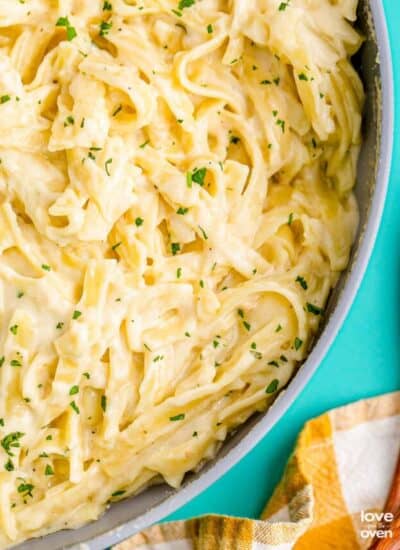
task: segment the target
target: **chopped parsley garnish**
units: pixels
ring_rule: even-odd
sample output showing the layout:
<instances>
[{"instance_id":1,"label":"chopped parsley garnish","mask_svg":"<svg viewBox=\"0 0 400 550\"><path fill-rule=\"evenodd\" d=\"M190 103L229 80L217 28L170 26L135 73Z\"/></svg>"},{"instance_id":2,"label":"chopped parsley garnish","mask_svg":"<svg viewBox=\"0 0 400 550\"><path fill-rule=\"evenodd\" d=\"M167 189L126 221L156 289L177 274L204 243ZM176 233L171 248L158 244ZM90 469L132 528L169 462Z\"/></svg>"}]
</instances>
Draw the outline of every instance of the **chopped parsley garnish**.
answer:
<instances>
[{"instance_id":1,"label":"chopped parsley garnish","mask_svg":"<svg viewBox=\"0 0 400 550\"><path fill-rule=\"evenodd\" d=\"M57 20L56 25L58 27L65 27L67 35L67 39L68 41L72 41L77 35L76 30L70 23L68 17L61 17Z\"/></svg>"},{"instance_id":2,"label":"chopped parsley garnish","mask_svg":"<svg viewBox=\"0 0 400 550\"><path fill-rule=\"evenodd\" d=\"M65 127L69 126L74 125L75 121L73 116L72 115L68 115L70 116L67 116L64 122L64 127Z\"/></svg>"},{"instance_id":3,"label":"chopped parsley garnish","mask_svg":"<svg viewBox=\"0 0 400 550\"><path fill-rule=\"evenodd\" d=\"M297 352L301 347L303 343L303 342L300 338L296 337L294 341L294 347Z\"/></svg>"},{"instance_id":4,"label":"chopped parsley garnish","mask_svg":"<svg viewBox=\"0 0 400 550\"><path fill-rule=\"evenodd\" d=\"M22 365L20 361L15 359L14 359L10 361L10 365L13 367L21 367Z\"/></svg>"},{"instance_id":5,"label":"chopped parsley garnish","mask_svg":"<svg viewBox=\"0 0 400 550\"><path fill-rule=\"evenodd\" d=\"M305 290L309 289L308 288L308 285L306 281L303 276L299 276L296 278L296 282L300 284L301 287Z\"/></svg>"},{"instance_id":6,"label":"chopped parsley garnish","mask_svg":"<svg viewBox=\"0 0 400 550\"><path fill-rule=\"evenodd\" d=\"M135 224L138 228L139 227L143 225L144 221L141 217L137 217L135 220Z\"/></svg>"},{"instance_id":7,"label":"chopped parsley garnish","mask_svg":"<svg viewBox=\"0 0 400 550\"><path fill-rule=\"evenodd\" d=\"M185 8L191 7L191 6L195 4L195 0L180 0L180 1L178 5L178 9L181 11Z\"/></svg>"},{"instance_id":8,"label":"chopped parsley garnish","mask_svg":"<svg viewBox=\"0 0 400 550\"><path fill-rule=\"evenodd\" d=\"M122 105L120 104L112 114L113 117L117 116L117 115L122 109Z\"/></svg>"},{"instance_id":9,"label":"chopped parsley garnish","mask_svg":"<svg viewBox=\"0 0 400 550\"><path fill-rule=\"evenodd\" d=\"M288 222L287 222L289 226L291 226L293 221L294 214L292 213L290 213L288 218Z\"/></svg>"},{"instance_id":10,"label":"chopped parsley garnish","mask_svg":"<svg viewBox=\"0 0 400 550\"><path fill-rule=\"evenodd\" d=\"M186 215L189 210L188 208L184 207L179 207L176 213L180 215Z\"/></svg>"},{"instance_id":11,"label":"chopped parsley garnish","mask_svg":"<svg viewBox=\"0 0 400 550\"><path fill-rule=\"evenodd\" d=\"M59 330L63 328L64 327L64 323L62 322L58 322L56 326L56 329L60 329Z\"/></svg>"},{"instance_id":12,"label":"chopped parsley garnish","mask_svg":"<svg viewBox=\"0 0 400 550\"><path fill-rule=\"evenodd\" d=\"M275 360L271 360L273 361L270 361L269 360L268 365L273 366L279 368L279 363Z\"/></svg>"},{"instance_id":13,"label":"chopped parsley garnish","mask_svg":"<svg viewBox=\"0 0 400 550\"><path fill-rule=\"evenodd\" d=\"M79 386L75 385L73 386L72 386L69 392L69 395L74 395L78 393L79 393Z\"/></svg>"},{"instance_id":14,"label":"chopped parsley garnish","mask_svg":"<svg viewBox=\"0 0 400 550\"><path fill-rule=\"evenodd\" d=\"M278 379L274 379L268 386L266 389L266 393L269 394L271 394L277 391L279 385L279 381Z\"/></svg>"},{"instance_id":15,"label":"chopped parsley garnish","mask_svg":"<svg viewBox=\"0 0 400 550\"><path fill-rule=\"evenodd\" d=\"M238 136L234 136L234 135L230 137L230 143L234 144L238 144L240 142L240 138Z\"/></svg>"},{"instance_id":16,"label":"chopped parsley garnish","mask_svg":"<svg viewBox=\"0 0 400 550\"><path fill-rule=\"evenodd\" d=\"M11 448L18 448L20 447L20 443L19 441L25 434L21 432L13 432L4 437L1 441L1 445L6 452L9 456L13 456L15 455L11 452Z\"/></svg>"},{"instance_id":17,"label":"chopped parsley garnish","mask_svg":"<svg viewBox=\"0 0 400 550\"><path fill-rule=\"evenodd\" d=\"M11 99L10 95L2 95L0 98L0 103L3 104L11 100Z\"/></svg>"},{"instance_id":18,"label":"chopped parsley garnish","mask_svg":"<svg viewBox=\"0 0 400 550\"><path fill-rule=\"evenodd\" d=\"M18 325L14 325L10 327L10 331L13 335L17 335L18 329Z\"/></svg>"},{"instance_id":19,"label":"chopped parsley garnish","mask_svg":"<svg viewBox=\"0 0 400 550\"><path fill-rule=\"evenodd\" d=\"M104 395L102 395L101 398L101 407L104 413L105 411L106 413L107 403L107 397Z\"/></svg>"},{"instance_id":20,"label":"chopped parsley garnish","mask_svg":"<svg viewBox=\"0 0 400 550\"><path fill-rule=\"evenodd\" d=\"M34 489L34 485L33 485L29 483L21 483L17 488L18 492L24 494L24 496L28 496L32 497L32 490Z\"/></svg>"},{"instance_id":21,"label":"chopped parsley garnish","mask_svg":"<svg viewBox=\"0 0 400 550\"><path fill-rule=\"evenodd\" d=\"M46 271L51 271L51 267L50 266L46 264L42 264L41 268Z\"/></svg>"},{"instance_id":22,"label":"chopped parsley garnish","mask_svg":"<svg viewBox=\"0 0 400 550\"><path fill-rule=\"evenodd\" d=\"M24 292L22 291L18 291L17 294L17 298L19 299L23 297L24 296Z\"/></svg>"},{"instance_id":23,"label":"chopped parsley garnish","mask_svg":"<svg viewBox=\"0 0 400 550\"><path fill-rule=\"evenodd\" d=\"M121 496L127 492L124 490L118 490L113 493L112 493L111 497L116 497Z\"/></svg>"},{"instance_id":24,"label":"chopped parsley garnish","mask_svg":"<svg viewBox=\"0 0 400 550\"><path fill-rule=\"evenodd\" d=\"M78 310L75 310L73 313L72 318L73 320L77 320L82 314L82 312Z\"/></svg>"},{"instance_id":25,"label":"chopped parsley garnish","mask_svg":"<svg viewBox=\"0 0 400 550\"><path fill-rule=\"evenodd\" d=\"M185 419L185 415L186 414L183 413L179 414L175 416L170 417L169 420L172 421L180 421Z\"/></svg>"},{"instance_id":26,"label":"chopped parsley garnish","mask_svg":"<svg viewBox=\"0 0 400 550\"><path fill-rule=\"evenodd\" d=\"M323 313L323 309L318 306L315 305L310 303L307 303L306 306L307 311L315 315L322 315Z\"/></svg>"},{"instance_id":27,"label":"chopped parsley garnish","mask_svg":"<svg viewBox=\"0 0 400 550\"><path fill-rule=\"evenodd\" d=\"M121 247L122 242L120 242L116 243L116 244L112 246L112 250L115 251L120 245Z\"/></svg>"},{"instance_id":28,"label":"chopped parsley garnish","mask_svg":"<svg viewBox=\"0 0 400 550\"><path fill-rule=\"evenodd\" d=\"M15 469L14 466L13 461L12 463L11 459L8 459L8 460L4 465L5 470L10 472L14 470Z\"/></svg>"},{"instance_id":29,"label":"chopped parsley garnish","mask_svg":"<svg viewBox=\"0 0 400 550\"><path fill-rule=\"evenodd\" d=\"M80 412L79 408L76 404L75 401L71 401L73 402L70 402L70 405L72 409L73 409L76 414L80 414Z\"/></svg>"},{"instance_id":30,"label":"chopped parsley garnish","mask_svg":"<svg viewBox=\"0 0 400 550\"><path fill-rule=\"evenodd\" d=\"M212 24L208 24L207 29L207 33L209 34L213 33L213 28Z\"/></svg>"},{"instance_id":31,"label":"chopped parsley garnish","mask_svg":"<svg viewBox=\"0 0 400 550\"><path fill-rule=\"evenodd\" d=\"M112 22L101 21L99 28L99 35L102 37L106 36L108 34L112 27Z\"/></svg>"},{"instance_id":32,"label":"chopped parsley garnish","mask_svg":"<svg viewBox=\"0 0 400 550\"><path fill-rule=\"evenodd\" d=\"M105 162L105 169L107 176L108 176L112 175L110 174L109 169L110 164L112 164L113 160L114 159L110 158Z\"/></svg>"},{"instance_id":33,"label":"chopped parsley garnish","mask_svg":"<svg viewBox=\"0 0 400 550\"><path fill-rule=\"evenodd\" d=\"M246 330L249 331L251 330L251 326L247 321L243 321L243 325Z\"/></svg>"},{"instance_id":34,"label":"chopped parsley garnish","mask_svg":"<svg viewBox=\"0 0 400 550\"><path fill-rule=\"evenodd\" d=\"M202 234L204 240L208 240L208 236L204 229L199 225L200 226L198 226Z\"/></svg>"},{"instance_id":35,"label":"chopped parsley garnish","mask_svg":"<svg viewBox=\"0 0 400 550\"><path fill-rule=\"evenodd\" d=\"M178 243L171 243L171 251L173 255L176 255L179 251L180 253L181 247L179 243Z\"/></svg>"},{"instance_id":36,"label":"chopped parsley garnish","mask_svg":"<svg viewBox=\"0 0 400 550\"><path fill-rule=\"evenodd\" d=\"M45 472L44 472L46 476L54 475L54 471L52 467L48 464L45 468Z\"/></svg>"},{"instance_id":37,"label":"chopped parsley garnish","mask_svg":"<svg viewBox=\"0 0 400 550\"><path fill-rule=\"evenodd\" d=\"M281 2L279 6L278 11L285 11L286 9L289 5L290 0L287 0L289 1Z\"/></svg>"},{"instance_id":38,"label":"chopped parsley garnish","mask_svg":"<svg viewBox=\"0 0 400 550\"><path fill-rule=\"evenodd\" d=\"M279 324L278 325L275 330L276 333L281 331L283 327Z\"/></svg>"},{"instance_id":39,"label":"chopped parsley garnish","mask_svg":"<svg viewBox=\"0 0 400 550\"><path fill-rule=\"evenodd\" d=\"M182 268L180 267L178 268L177 269L176 275L177 279L180 279L182 275Z\"/></svg>"},{"instance_id":40,"label":"chopped parsley garnish","mask_svg":"<svg viewBox=\"0 0 400 550\"><path fill-rule=\"evenodd\" d=\"M88 372L84 372L83 375L84 376L88 379L90 379L90 374Z\"/></svg>"},{"instance_id":41,"label":"chopped parsley garnish","mask_svg":"<svg viewBox=\"0 0 400 550\"><path fill-rule=\"evenodd\" d=\"M202 168L196 169L192 172L191 176L191 180L196 183L202 187L204 186L204 181L207 171L208 170L204 167Z\"/></svg>"},{"instance_id":42,"label":"chopped parsley garnish","mask_svg":"<svg viewBox=\"0 0 400 550\"><path fill-rule=\"evenodd\" d=\"M104 1L103 7L103 11L111 11L112 9L112 4L106 0L107 1Z\"/></svg>"},{"instance_id":43,"label":"chopped parsley garnish","mask_svg":"<svg viewBox=\"0 0 400 550\"><path fill-rule=\"evenodd\" d=\"M304 72L303 72L298 75L299 80L303 81L307 81L309 80L307 76Z\"/></svg>"},{"instance_id":44,"label":"chopped parsley garnish","mask_svg":"<svg viewBox=\"0 0 400 550\"><path fill-rule=\"evenodd\" d=\"M282 133L286 132L285 131L285 121L281 119L278 119L276 123L277 125L281 127Z\"/></svg>"},{"instance_id":45,"label":"chopped parsley garnish","mask_svg":"<svg viewBox=\"0 0 400 550\"><path fill-rule=\"evenodd\" d=\"M244 313L242 309L238 309L237 311L239 316L242 318L244 318Z\"/></svg>"},{"instance_id":46,"label":"chopped parsley garnish","mask_svg":"<svg viewBox=\"0 0 400 550\"><path fill-rule=\"evenodd\" d=\"M142 149L144 149L146 146L147 145L150 143L150 140L146 140L146 141L142 143L139 147Z\"/></svg>"}]
</instances>

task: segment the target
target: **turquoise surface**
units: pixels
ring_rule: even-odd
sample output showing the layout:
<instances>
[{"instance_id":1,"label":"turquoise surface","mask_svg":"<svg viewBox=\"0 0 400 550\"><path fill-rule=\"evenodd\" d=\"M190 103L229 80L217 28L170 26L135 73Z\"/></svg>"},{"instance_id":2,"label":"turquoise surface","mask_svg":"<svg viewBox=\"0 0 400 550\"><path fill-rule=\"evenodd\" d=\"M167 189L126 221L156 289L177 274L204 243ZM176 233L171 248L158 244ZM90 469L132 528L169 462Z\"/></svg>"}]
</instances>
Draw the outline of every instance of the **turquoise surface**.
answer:
<instances>
[{"instance_id":1,"label":"turquoise surface","mask_svg":"<svg viewBox=\"0 0 400 550\"><path fill-rule=\"evenodd\" d=\"M257 518L280 477L297 435L305 421L327 410L362 398L400 389L400 133L396 134L392 173L385 211L380 231L368 270L353 306L341 331L315 376L284 417L252 452L211 487L167 519L183 519L207 513L218 513ZM397 97L400 93L400 0L382 0L385 7L391 37ZM400 109L397 109L395 129L400 128Z\"/></svg>"}]
</instances>

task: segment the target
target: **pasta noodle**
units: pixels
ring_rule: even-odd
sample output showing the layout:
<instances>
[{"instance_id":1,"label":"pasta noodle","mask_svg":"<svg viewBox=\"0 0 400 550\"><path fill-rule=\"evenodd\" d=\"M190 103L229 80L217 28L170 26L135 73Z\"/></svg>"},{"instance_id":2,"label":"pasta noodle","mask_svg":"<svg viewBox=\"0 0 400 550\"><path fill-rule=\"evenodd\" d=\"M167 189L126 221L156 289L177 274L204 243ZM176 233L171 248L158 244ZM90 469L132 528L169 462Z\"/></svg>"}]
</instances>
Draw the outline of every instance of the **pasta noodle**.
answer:
<instances>
[{"instance_id":1,"label":"pasta noodle","mask_svg":"<svg viewBox=\"0 0 400 550\"><path fill-rule=\"evenodd\" d=\"M350 60L363 41L355 28L357 0L0 0L0 366L0 547L4 547L63 528L75 528L100 516L110 502L129 496L158 479L178 488L185 474L213 456L229 432L257 411L264 411L290 379L316 333L330 291L347 264L359 217L353 191L359 149L363 88Z\"/></svg>"}]
</instances>

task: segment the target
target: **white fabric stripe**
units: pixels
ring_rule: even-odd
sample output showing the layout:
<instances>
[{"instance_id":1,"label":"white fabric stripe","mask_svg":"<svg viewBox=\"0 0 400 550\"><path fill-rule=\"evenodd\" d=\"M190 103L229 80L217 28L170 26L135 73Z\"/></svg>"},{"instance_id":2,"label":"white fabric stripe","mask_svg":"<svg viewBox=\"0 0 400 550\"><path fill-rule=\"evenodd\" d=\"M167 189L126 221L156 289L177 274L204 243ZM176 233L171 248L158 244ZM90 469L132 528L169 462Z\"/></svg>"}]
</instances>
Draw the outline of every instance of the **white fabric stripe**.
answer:
<instances>
[{"instance_id":1,"label":"white fabric stripe","mask_svg":"<svg viewBox=\"0 0 400 550\"><path fill-rule=\"evenodd\" d=\"M400 417L396 416L361 424L349 430L335 432L333 438L339 477L344 499L350 513L356 513L376 507L383 507L392 479L398 455L400 444Z\"/></svg>"}]
</instances>

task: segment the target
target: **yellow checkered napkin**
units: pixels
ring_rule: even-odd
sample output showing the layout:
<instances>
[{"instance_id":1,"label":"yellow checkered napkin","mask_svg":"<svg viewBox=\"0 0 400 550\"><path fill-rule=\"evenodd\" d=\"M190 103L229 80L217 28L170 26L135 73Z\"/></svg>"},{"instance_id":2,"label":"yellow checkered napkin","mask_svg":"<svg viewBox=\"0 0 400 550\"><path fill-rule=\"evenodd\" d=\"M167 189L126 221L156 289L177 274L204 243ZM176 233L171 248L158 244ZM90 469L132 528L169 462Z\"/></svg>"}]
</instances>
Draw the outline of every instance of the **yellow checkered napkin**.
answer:
<instances>
[{"instance_id":1,"label":"yellow checkered napkin","mask_svg":"<svg viewBox=\"0 0 400 550\"><path fill-rule=\"evenodd\" d=\"M394 473L400 446L400 391L336 409L308 422L300 435L283 477L259 521L221 516L207 516L192 520L155 526L118 545L115 550L287 550L348 550L368 548L375 525L362 521L362 512L380 512L384 505Z\"/></svg>"}]
</instances>

